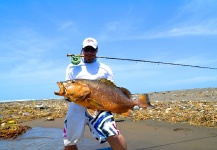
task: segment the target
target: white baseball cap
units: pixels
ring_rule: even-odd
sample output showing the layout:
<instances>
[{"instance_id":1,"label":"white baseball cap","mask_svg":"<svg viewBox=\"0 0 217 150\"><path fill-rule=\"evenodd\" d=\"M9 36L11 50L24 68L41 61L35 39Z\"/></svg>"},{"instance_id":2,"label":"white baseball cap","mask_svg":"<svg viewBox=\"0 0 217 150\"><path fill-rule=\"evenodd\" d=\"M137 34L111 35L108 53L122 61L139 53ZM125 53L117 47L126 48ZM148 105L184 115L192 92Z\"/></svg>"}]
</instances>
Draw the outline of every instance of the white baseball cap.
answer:
<instances>
[{"instance_id":1,"label":"white baseball cap","mask_svg":"<svg viewBox=\"0 0 217 150\"><path fill-rule=\"evenodd\" d=\"M87 38L83 41L82 48L84 48L88 46L90 46L94 48L95 49L99 48L98 47L98 43L94 38L88 37L90 38Z\"/></svg>"}]
</instances>

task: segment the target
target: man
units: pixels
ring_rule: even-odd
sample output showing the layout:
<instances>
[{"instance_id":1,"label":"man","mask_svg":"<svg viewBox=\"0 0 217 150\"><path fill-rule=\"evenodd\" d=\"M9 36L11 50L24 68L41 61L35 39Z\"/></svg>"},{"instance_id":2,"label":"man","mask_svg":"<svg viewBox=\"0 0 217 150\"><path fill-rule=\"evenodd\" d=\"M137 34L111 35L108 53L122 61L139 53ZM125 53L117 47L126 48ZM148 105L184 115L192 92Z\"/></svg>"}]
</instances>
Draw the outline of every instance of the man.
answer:
<instances>
[{"instance_id":1,"label":"man","mask_svg":"<svg viewBox=\"0 0 217 150\"><path fill-rule=\"evenodd\" d=\"M120 133L116 126L113 116L111 112L105 111L99 111L97 117L93 118L86 112L86 108L72 102L71 102L65 119L64 126L64 147L65 150L77 150L77 143L82 137L87 123L93 136L101 143L108 142L113 150L126 150L127 148L126 143L124 137ZM112 70L106 65L101 63L96 59L96 55L98 51L98 45L97 41L93 38L87 38L83 41L82 48L82 52L84 56L79 64L69 64L66 70L66 80L81 79L86 79L95 80L101 78L105 78L114 82Z\"/></svg>"}]
</instances>

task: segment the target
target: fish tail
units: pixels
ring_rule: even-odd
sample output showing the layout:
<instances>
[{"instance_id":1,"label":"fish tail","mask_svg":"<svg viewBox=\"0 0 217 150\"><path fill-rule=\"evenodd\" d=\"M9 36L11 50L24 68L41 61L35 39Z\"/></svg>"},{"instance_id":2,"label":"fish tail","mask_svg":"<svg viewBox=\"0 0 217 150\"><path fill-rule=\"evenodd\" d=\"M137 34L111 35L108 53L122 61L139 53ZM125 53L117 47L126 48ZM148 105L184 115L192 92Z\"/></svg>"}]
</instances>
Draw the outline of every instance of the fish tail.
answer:
<instances>
[{"instance_id":1,"label":"fish tail","mask_svg":"<svg viewBox=\"0 0 217 150\"><path fill-rule=\"evenodd\" d=\"M147 108L147 107L151 108L155 108L152 104L151 106L150 100L148 94L143 94L139 97L138 102L138 106L141 108Z\"/></svg>"},{"instance_id":2,"label":"fish tail","mask_svg":"<svg viewBox=\"0 0 217 150\"><path fill-rule=\"evenodd\" d=\"M122 116L129 117L133 117L133 111L129 109L128 111L121 114Z\"/></svg>"}]
</instances>

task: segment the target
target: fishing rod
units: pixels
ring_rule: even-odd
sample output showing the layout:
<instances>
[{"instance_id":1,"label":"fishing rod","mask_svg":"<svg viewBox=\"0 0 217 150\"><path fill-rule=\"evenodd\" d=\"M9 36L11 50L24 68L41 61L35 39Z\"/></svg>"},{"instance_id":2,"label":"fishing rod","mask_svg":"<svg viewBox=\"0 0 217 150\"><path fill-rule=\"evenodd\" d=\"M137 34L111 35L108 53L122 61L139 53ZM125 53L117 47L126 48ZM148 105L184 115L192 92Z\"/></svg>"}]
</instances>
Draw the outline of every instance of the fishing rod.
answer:
<instances>
[{"instance_id":1,"label":"fishing rod","mask_svg":"<svg viewBox=\"0 0 217 150\"><path fill-rule=\"evenodd\" d=\"M166 62L160 62L145 60L132 59L122 58L106 57L100 56L96 56L96 58L101 58L110 59L119 60L132 61L141 62L145 62L159 64L174 65L180 66L191 67L201 68L208 69L213 69L217 70L217 68L209 67L199 66L193 65L181 64ZM80 62L80 58L85 56L83 55L77 54L79 55L73 54L67 54L67 57L71 57L71 62L76 65L77 64L81 63Z\"/></svg>"}]
</instances>

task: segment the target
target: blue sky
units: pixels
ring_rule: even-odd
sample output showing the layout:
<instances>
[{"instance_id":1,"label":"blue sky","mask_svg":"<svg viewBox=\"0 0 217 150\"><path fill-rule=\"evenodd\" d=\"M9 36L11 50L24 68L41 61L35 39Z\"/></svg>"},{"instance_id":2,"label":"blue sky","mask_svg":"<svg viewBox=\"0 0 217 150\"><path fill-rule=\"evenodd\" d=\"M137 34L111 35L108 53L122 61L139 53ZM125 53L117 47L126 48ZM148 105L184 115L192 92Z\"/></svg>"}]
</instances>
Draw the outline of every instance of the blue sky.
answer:
<instances>
[{"instance_id":1,"label":"blue sky","mask_svg":"<svg viewBox=\"0 0 217 150\"><path fill-rule=\"evenodd\" d=\"M98 56L102 56L145 60L176 63L194 65L212 67L217 68L217 4L216 0L119 0L109 0L105 1L99 0L80 0L78 1L66 0L1 0L0 6L0 100L31 99L54 98L61 98L54 95L54 91L58 90L56 83L58 81L63 81L65 77L65 70L70 61L66 53L79 54L82 42L87 37L92 37L96 38L99 44L99 49ZM114 74L116 84L128 89L133 93L138 93L155 92L186 89L217 87L217 70L147 63L104 59L100 59L100 61L110 66Z\"/></svg>"}]
</instances>

